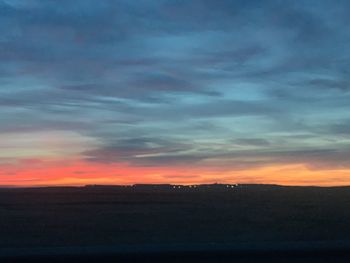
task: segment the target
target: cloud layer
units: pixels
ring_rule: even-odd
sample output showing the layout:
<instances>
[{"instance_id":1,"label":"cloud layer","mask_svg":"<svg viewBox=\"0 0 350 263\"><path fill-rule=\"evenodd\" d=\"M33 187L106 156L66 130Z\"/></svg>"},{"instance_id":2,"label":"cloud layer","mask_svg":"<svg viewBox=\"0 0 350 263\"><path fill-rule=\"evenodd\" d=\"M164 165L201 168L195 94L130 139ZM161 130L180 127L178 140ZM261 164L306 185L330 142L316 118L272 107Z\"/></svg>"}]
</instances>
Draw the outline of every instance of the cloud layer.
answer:
<instances>
[{"instance_id":1,"label":"cloud layer","mask_svg":"<svg viewBox=\"0 0 350 263\"><path fill-rule=\"evenodd\" d=\"M11 140L5 143L7 151L0 154L0 166L30 158L43 159L55 156L65 160L79 159L92 165L126 163L131 167L166 167L174 170L192 167L230 171L239 171L279 165L303 165L313 170L330 170L349 169L350 151L350 52L348 48L350 41L348 1L278 1L216 1L212 0L106 1L79 0L75 1L1 0L0 8L0 140L5 141L12 134ZM63 151L62 146L42 144L43 139L52 142L58 133L61 145L71 145L73 149ZM180 177L174 172L163 176L168 179Z\"/></svg>"}]
</instances>

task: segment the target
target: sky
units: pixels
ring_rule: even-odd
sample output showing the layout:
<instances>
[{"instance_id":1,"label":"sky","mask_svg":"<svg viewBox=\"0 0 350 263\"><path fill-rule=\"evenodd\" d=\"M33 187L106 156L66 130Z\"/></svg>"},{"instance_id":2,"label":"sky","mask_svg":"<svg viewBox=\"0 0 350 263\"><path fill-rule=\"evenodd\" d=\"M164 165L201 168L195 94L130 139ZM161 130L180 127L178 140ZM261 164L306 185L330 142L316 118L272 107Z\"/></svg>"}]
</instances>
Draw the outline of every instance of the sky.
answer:
<instances>
[{"instance_id":1,"label":"sky","mask_svg":"<svg viewBox=\"0 0 350 263\"><path fill-rule=\"evenodd\" d=\"M0 0L0 186L9 186L162 183L185 184L210 183L265 183L289 185L350 185L350 15L350 2L339 0L272 1L184 0L103 0L46 0Z\"/></svg>"}]
</instances>

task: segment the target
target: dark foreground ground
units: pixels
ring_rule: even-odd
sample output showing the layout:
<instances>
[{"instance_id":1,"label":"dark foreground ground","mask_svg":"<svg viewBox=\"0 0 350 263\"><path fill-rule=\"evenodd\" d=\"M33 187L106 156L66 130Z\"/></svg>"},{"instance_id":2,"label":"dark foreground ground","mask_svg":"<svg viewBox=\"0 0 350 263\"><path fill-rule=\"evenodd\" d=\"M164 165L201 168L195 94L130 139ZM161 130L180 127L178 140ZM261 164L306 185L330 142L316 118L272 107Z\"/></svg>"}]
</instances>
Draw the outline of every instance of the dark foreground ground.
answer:
<instances>
[{"instance_id":1,"label":"dark foreground ground","mask_svg":"<svg viewBox=\"0 0 350 263\"><path fill-rule=\"evenodd\" d=\"M317 251L321 261L316 262L335 262L337 256L349 263L348 249L350 242L350 187L331 188L258 186L243 186L227 190L200 189L142 190L101 187L79 188L0 189L0 255L25 255L32 251L50 255L54 251L69 255L74 249L81 254L94 252L109 254L142 250L139 254L146 252L158 250L174 261L162 258L162 261L175 262L174 253L181 250L187 255L197 257L211 251L215 259L221 253L231 258L240 253L254 255L254 261L233 261L237 262L264 262L264 257L271 257L266 262L275 262L270 252L276 250L285 255L291 252L290 259L300 254L310 257L306 262L318 259L307 251ZM255 261L256 257L260 257L260 261ZM327 261L327 256L334 260ZM324 253L329 247L328 255ZM181 262L187 262L182 257ZM209 253L205 258L210 259ZM335 250L338 254L332 254Z\"/></svg>"}]
</instances>

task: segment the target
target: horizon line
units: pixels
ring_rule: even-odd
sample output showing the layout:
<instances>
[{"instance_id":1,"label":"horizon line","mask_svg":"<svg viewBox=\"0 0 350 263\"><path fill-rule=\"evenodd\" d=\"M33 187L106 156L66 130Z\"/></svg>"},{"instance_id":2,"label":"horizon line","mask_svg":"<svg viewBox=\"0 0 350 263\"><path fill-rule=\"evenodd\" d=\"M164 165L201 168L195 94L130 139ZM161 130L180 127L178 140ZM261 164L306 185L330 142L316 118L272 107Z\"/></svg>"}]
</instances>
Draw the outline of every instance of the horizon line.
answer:
<instances>
[{"instance_id":1,"label":"horizon line","mask_svg":"<svg viewBox=\"0 0 350 263\"><path fill-rule=\"evenodd\" d=\"M0 189L23 189L46 188L85 188L92 187L90 188L97 187L123 187L154 186L169 186L174 187L174 186L178 187L179 186L185 188L194 188L204 186L212 186L216 185L223 186L232 186L236 187L243 186L265 186L282 187L286 187L309 188L343 188L350 187L350 185L332 185L328 186L322 185L283 185L279 184L249 183L229 184L225 183L218 183L196 184L178 184L156 183L137 183L135 184L97 184L75 185L34 185L30 186L4 185L0 185Z\"/></svg>"}]
</instances>

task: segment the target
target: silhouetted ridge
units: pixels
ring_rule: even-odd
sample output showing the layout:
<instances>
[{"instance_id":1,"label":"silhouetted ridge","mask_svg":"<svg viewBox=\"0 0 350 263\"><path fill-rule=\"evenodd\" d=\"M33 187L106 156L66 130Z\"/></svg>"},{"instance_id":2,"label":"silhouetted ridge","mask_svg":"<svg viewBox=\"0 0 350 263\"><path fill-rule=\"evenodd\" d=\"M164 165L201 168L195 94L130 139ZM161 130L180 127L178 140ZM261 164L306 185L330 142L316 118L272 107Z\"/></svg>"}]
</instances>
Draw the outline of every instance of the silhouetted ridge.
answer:
<instances>
[{"instance_id":1,"label":"silhouetted ridge","mask_svg":"<svg viewBox=\"0 0 350 263\"><path fill-rule=\"evenodd\" d=\"M123 185L88 185L84 186L87 188L114 189L124 189L147 190L162 190L193 189L201 189L226 190L239 187L242 187L243 185L242 186L237 184L220 184L217 183L213 184L195 184L191 185L171 184L145 184ZM247 185L243 186L246 187L247 187Z\"/></svg>"}]
</instances>

